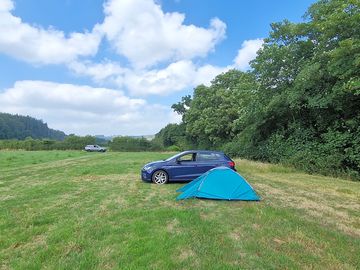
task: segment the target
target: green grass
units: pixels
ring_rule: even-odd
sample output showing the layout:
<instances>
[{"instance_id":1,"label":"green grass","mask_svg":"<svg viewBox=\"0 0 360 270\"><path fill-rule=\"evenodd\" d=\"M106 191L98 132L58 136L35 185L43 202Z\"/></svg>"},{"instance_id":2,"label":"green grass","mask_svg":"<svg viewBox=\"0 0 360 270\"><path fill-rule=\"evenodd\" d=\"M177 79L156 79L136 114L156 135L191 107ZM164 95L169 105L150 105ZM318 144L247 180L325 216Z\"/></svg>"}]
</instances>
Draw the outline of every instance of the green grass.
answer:
<instances>
[{"instance_id":1,"label":"green grass","mask_svg":"<svg viewBox=\"0 0 360 270\"><path fill-rule=\"evenodd\" d=\"M144 183L139 180L139 171L144 163L168 157L167 153L89 153L70 151L29 152L16 151L12 152L0 152L0 269L219 269L360 269L360 183L302 173L285 167L242 160L237 160L237 169L254 187L262 198L262 202L238 202L203 200L196 199L178 202L174 200L177 195L175 191L182 184L172 184L161 186Z\"/></svg>"},{"instance_id":2,"label":"green grass","mask_svg":"<svg viewBox=\"0 0 360 270\"><path fill-rule=\"evenodd\" d=\"M35 164L47 162L55 160L68 159L66 158L77 157L82 156L87 154L86 152L78 151L58 151L54 150L54 151L13 151L0 151L0 170L2 169L17 168L22 166Z\"/></svg>"}]
</instances>

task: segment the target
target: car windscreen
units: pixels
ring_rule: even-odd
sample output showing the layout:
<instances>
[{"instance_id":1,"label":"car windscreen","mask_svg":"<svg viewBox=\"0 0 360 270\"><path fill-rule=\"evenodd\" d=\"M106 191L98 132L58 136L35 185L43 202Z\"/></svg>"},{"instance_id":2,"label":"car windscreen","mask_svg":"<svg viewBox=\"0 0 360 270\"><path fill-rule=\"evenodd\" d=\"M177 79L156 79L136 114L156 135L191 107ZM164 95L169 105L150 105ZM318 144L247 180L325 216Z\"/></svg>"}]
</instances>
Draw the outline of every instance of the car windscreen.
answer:
<instances>
[{"instance_id":1,"label":"car windscreen","mask_svg":"<svg viewBox=\"0 0 360 270\"><path fill-rule=\"evenodd\" d=\"M179 153L166 159L163 161L169 161L173 159L175 159L183 154L184 153Z\"/></svg>"}]
</instances>

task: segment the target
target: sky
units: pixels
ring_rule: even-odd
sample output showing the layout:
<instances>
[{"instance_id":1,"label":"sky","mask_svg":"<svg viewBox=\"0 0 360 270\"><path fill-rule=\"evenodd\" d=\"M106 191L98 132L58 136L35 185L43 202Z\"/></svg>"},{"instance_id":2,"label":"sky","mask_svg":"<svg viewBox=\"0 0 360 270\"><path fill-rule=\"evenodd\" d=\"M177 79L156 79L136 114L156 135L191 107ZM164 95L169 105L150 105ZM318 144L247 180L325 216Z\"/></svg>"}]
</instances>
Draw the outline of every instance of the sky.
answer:
<instances>
[{"instance_id":1,"label":"sky","mask_svg":"<svg viewBox=\"0 0 360 270\"><path fill-rule=\"evenodd\" d=\"M187 94L192 94L193 88L200 84L209 85L214 76L233 68L245 71L249 69L248 62L255 58L270 30L270 23L287 19L293 22L302 22L304 13L315 0L195 0L89 0L85 1L71 0L0 0L0 112L33 116L47 123L49 127L63 131L68 134L87 135L153 135L168 123L179 123L180 117L171 110L171 105Z\"/></svg>"}]
</instances>

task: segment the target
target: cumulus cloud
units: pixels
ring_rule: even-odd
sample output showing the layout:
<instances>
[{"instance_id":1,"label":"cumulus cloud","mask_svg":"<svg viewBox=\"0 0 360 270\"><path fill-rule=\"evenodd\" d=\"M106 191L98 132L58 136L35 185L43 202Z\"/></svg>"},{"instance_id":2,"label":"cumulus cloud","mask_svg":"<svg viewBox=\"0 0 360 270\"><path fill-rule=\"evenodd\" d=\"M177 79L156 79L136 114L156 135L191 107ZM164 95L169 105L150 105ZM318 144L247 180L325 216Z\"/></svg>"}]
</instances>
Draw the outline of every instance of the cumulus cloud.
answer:
<instances>
[{"instance_id":1,"label":"cumulus cloud","mask_svg":"<svg viewBox=\"0 0 360 270\"><path fill-rule=\"evenodd\" d=\"M80 135L93 134L144 134L144 132L152 134L156 132L165 125L170 122L178 122L179 118L173 113L169 107L157 104L149 104L143 99L135 99L125 96L123 92L106 88L96 88L88 86L56 83L44 81L17 81L13 87L0 92L0 106L3 112L14 113L25 115L30 115L37 118L46 120L50 127L62 130L68 133L75 133ZM152 118L156 114L156 120Z\"/></svg>"},{"instance_id":2,"label":"cumulus cloud","mask_svg":"<svg viewBox=\"0 0 360 270\"><path fill-rule=\"evenodd\" d=\"M153 70L140 73L130 73L125 75L122 81L131 92L134 95L145 95L149 94L162 95L166 95L174 92L183 90L187 88L194 87L200 84L210 85L211 80L217 75L228 70L228 67L218 67L210 65L206 65L198 67L188 60L184 60L175 62L163 69L157 70Z\"/></svg>"},{"instance_id":3,"label":"cumulus cloud","mask_svg":"<svg viewBox=\"0 0 360 270\"><path fill-rule=\"evenodd\" d=\"M3 0L1 1L0 2L0 12L7 12L13 9L14 7L14 5L12 1L10 0Z\"/></svg>"},{"instance_id":4,"label":"cumulus cloud","mask_svg":"<svg viewBox=\"0 0 360 270\"><path fill-rule=\"evenodd\" d=\"M151 0L110 0L104 5L105 20L99 27L106 36L118 54L125 56L135 67L140 68L148 67L160 62L172 60L189 59L206 56L209 51L213 50L215 45L225 37L226 24L215 17L211 20L209 28L205 28L184 24L185 15L177 12L165 13L162 11L161 7Z\"/></svg>"},{"instance_id":5,"label":"cumulus cloud","mask_svg":"<svg viewBox=\"0 0 360 270\"><path fill-rule=\"evenodd\" d=\"M125 75L123 81L127 88L135 95L158 94L162 95L171 93L182 90L191 85L195 71L195 68L191 61L187 61L179 61L171 64L165 68L160 70L154 70L138 72L130 72Z\"/></svg>"},{"instance_id":6,"label":"cumulus cloud","mask_svg":"<svg viewBox=\"0 0 360 270\"><path fill-rule=\"evenodd\" d=\"M28 62L38 64L58 64L67 63L76 59L80 56L91 56L96 54L101 40L101 33L95 30L93 32L77 33L76 32L66 35L61 31L51 28L45 29L38 26L34 26L24 22L18 17L12 15L11 12L14 7L13 1L8 0L0 0L0 27L1 31L0 38L0 52L4 53L18 59Z\"/></svg>"},{"instance_id":7,"label":"cumulus cloud","mask_svg":"<svg viewBox=\"0 0 360 270\"><path fill-rule=\"evenodd\" d=\"M223 67L219 67L211 65L202 65L198 66L189 60L182 60L170 64L162 69L139 70L135 70L127 68L123 68L119 65L113 62L101 63L93 63L89 62L85 63L76 62L71 65L72 71L79 75L85 76L89 76L96 82L100 84L107 84L115 86L119 88L126 88L133 96L160 95L166 95L202 84L209 85L215 76L232 68L232 66Z\"/></svg>"},{"instance_id":8,"label":"cumulus cloud","mask_svg":"<svg viewBox=\"0 0 360 270\"><path fill-rule=\"evenodd\" d=\"M124 68L115 62L109 61L105 61L96 63L89 61L72 61L68 66L71 71L78 75L91 77L94 82L102 84L106 81L109 82L113 82L117 81L119 76L124 74L124 73L129 71L130 69Z\"/></svg>"},{"instance_id":9,"label":"cumulus cloud","mask_svg":"<svg viewBox=\"0 0 360 270\"><path fill-rule=\"evenodd\" d=\"M263 39L255 39L253 40L245 40L242 44L235 59L234 60L234 67L239 69L242 70L247 70L249 67L249 62L255 58L256 56L257 51L262 47L263 43Z\"/></svg>"},{"instance_id":10,"label":"cumulus cloud","mask_svg":"<svg viewBox=\"0 0 360 270\"><path fill-rule=\"evenodd\" d=\"M220 20L216 18L212 19L209 27L205 28L184 24L185 15L176 12L164 13L159 5L152 0L110 0L104 3L104 22L96 24L91 32L66 34L61 31L51 28L45 29L22 22L20 18L16 17L11 14L14 5L11 0L1 0L0 5L0 28L3 32L0 36L0 51L19 59L36 64L64 64L77 75L90 77L96 84L126 89L133 95L165 95L201 84L208 85L215 76L232 68L243 70L249 69L249 61L255 57L257 50L262 46L263 40L257 39L244 41L232 65L220 67L207 64L203 65L195 65L192 58L206 56L225 35L226 25ZM96 54L103 36L107 37L116 52L132 63L131 67L109 60L98 62L91 61L89 57ZM157 64L162 62L162 68L158 68Z\"/></svg>"},{"instance_id":11,"label":"cumulus cloud","mask_svg":"<svg viewBox=\"0 0 360 270\"><path fill-rule=\"evenodd\" d=\"M218 75L227 71L232 68L234 67L230 66L222 67L206 64L208 65L204 65L197 68L196 76L194 77L193 84L195 86L202 84L207 85L205 86L210 86L212 80Z\"/></svg>"},{"instance_id":12,"label":"cumulus cloud","mask_svg":"<svg viewBox=\"0 0 360 270\"><path fill-rule=\"evenodd\" d=\"M169 122L179 121L179 117L171 111L170 106L148 104L144 98L137 99L128 96L118 89L125 89L130 96L165 95L191 88L201 84L209 85L215 76L232 68L247 70L250 62L264 42L260 39L248 40L243 42L232 64L227 66L216 66L208 64L199 64L198 57L206 57L225 36L226 24L217 18L211 19L208 27L201 27L184 23L185 15L177 12L164 12L155 0L108 0L104 5L104 21L96 24L91 30L80 33L65 33L52 27L46 29L40 26L23 22L20 18L13 15L14 3L10 0L0 0L0 52L29 63L42 65L51 64L62 64L68 67L71 72L79 76L90 77L98 87L41 81L18 81L10 88L0 92L0 110L11 113L27 114L43 119L53 127L69 133L86 134L133 134L154 133ZM99 61L95 58L102 40L119 56Z\"/></svg>"},{"instance_id":13,"label":"cumulus cloud","mask_svg":"<svg viewBox=\"0 0 360 270\"><path fill-rule=\"evenodd\" d=\"M202 66L195 66L192 61L193 58L206 56L210 51L214 50L215 45L225 37L226 24L214 17L210 22L210 26L206 28L184 24L185 15L178 12L164 13L159 5L152 0L110 0L104 3L104 22L96 24L91 32L66 34L53 28L46 29L25 23L10 12L15 8L12 0L1 0L0 5L0 28L3 32L0 36L0 51L13 57L28 62L38 64L64 64L73 72L78 75L91 77L95 83L120 88L127 88L132 95L160 94L164 95L203 83L208 84L216 72L226 70L222 68L208 65ZM91 61L89 57L96 55L100 42L105 35L110 42L110 45L134 66L125 68L122 64L108 60L97 62ZM160 62L166 67L160 68L153 65Z\"/></svg>"},{"instance_id":14,"label":"cumulus cloud","mask_svg":"<svg viewBox=\"0 0 360 270\"><path fill-rule=\"evenodd\" d=\"M11 13L14 7L13 0L1 0L0 5L0 51L13 57L24 61L39 64L59 64L71 62L82 56L94 56L104 35L118 54L124 57L137 68L149 67L160 62L167 62L206 56L209 52L213 50L216 44L224 38L226 27L225 23L217 18L212 19L208 28L198 27L194 25L184 25L185 15L177 12L164 13L159 5L152 0L110 0L104 3L104 22L96 24L90 32L65 34L64 32L51 27L47 29L26 23Z\"/></svg>"}]
</instances>

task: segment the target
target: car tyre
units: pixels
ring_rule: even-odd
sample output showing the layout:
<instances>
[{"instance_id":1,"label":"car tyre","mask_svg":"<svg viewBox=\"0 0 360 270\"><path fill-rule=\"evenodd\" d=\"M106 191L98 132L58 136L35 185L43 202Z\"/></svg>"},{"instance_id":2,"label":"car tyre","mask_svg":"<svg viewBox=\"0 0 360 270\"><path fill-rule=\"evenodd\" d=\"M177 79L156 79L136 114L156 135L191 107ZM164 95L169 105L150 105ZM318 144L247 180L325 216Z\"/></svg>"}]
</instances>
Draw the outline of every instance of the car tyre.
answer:
<instances>
[{"instance_id":1,"label":"car tyre","mask_svg":"<svg viewBox=\"0 0 360 270\"><path fill-rule=\"evenodd\" d=\"M168 174L163 170L158 170L154 172L152 176L152 182L159 185L164 184L166 184L168 181Z\"/></svg>"}]
</instances>

